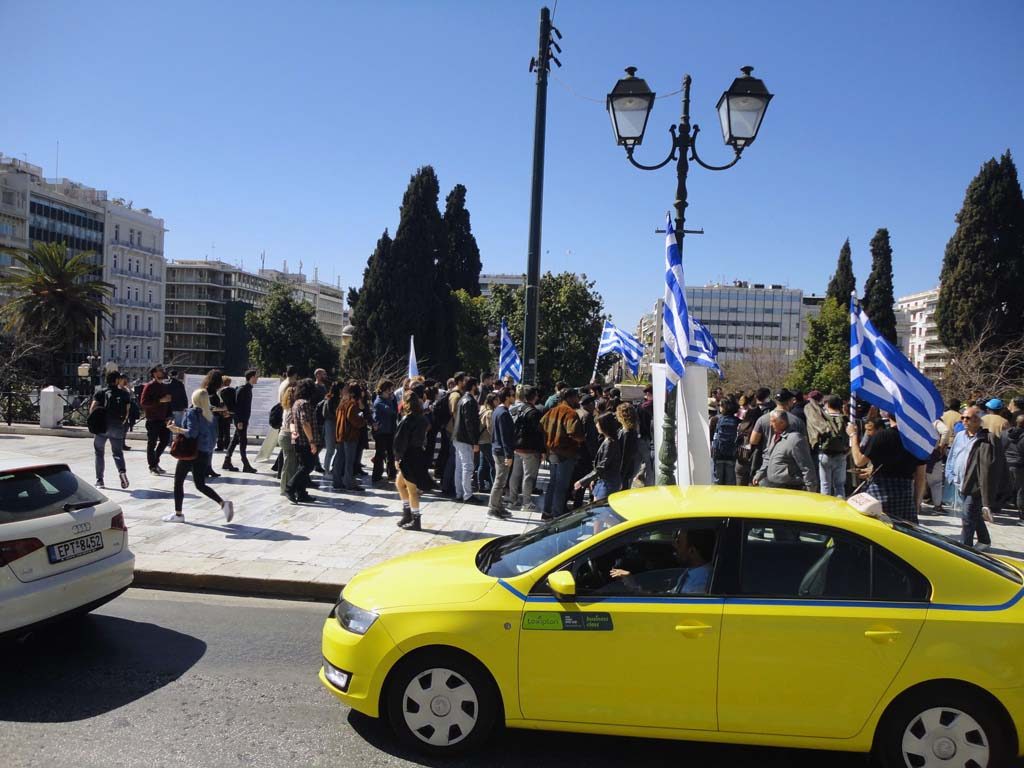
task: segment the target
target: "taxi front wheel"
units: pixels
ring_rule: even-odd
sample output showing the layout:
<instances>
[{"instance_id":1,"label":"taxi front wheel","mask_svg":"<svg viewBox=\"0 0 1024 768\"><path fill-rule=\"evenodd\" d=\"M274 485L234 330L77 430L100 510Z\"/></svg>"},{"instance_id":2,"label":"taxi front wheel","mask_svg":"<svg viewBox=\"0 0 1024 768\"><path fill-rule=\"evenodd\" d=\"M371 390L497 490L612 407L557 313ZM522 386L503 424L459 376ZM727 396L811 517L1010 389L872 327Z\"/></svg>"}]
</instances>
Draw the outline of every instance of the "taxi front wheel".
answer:
<instances>
[{"instance_id":1,"label":"taxi front wheel","mask_svg":"<svg viewBox=\"0 0 1024 768\"><path fill-rule=\"evenodd\" d=\"M1008 733L1005 714L985 696L968 687L936 685L911 692L892 706L881 723L875 747L876 756L884 768L969 766L979 768L999 768L1010 764L1014 752L1012 736Z\"/></svg>"},{"instance_id":2,"label":"taxi front wheel","mask_svg":"<svg viewBox=\"0 0 1024 768\"><path fill-rule=\"evenodd\" d=\"M431 650L413 655L402 661L390 676L386 696L386 708L391 726L401 740L414 749L433 755L450 755L466 753L479 748L492 733L498 720L500 705L494 684L485 670L470 657L453 651Z\"/></svg>"}]
</instances>

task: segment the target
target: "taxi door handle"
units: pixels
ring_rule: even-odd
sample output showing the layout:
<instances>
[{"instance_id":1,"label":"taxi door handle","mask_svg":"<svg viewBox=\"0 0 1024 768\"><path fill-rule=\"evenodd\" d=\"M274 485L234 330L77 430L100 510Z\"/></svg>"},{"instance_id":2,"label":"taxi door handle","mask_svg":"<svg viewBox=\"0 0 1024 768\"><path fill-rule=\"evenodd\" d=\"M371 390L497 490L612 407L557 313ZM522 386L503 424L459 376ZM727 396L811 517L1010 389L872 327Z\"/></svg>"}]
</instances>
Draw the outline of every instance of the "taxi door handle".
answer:
<instances>
[{"instance_id":1,"label":"taxi door handle","mask_svg":"<svg viewBox=\"0 0 1024 768\"><path fill-rule=\"evenodd\" d=\"M902 633L897 630L868 630L864 632L864 637L877 643L891 643L900 637Z\"/></svg>"},{"instance_id":2,"label":"taxi door handle","mask_svg":"<svg viewBox=\"0 0 1024 768\"><path fill-rule=\"evenodd\" d=\"M685 637L690 638L700 637L713 628L709 625L698 622L676 625L674 629Z\"/></svg>"}]
</instances>

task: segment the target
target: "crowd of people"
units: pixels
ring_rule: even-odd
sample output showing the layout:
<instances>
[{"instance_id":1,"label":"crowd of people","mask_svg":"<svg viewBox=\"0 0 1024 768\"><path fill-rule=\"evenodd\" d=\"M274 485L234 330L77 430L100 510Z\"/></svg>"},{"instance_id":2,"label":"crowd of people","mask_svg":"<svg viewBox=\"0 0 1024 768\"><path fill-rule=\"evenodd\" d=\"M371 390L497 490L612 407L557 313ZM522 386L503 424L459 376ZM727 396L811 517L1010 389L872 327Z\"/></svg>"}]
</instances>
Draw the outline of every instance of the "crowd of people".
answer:
<instances>
[{"instance_id":1,"label":"crowd of people","mask_svg":"<svg viewBox=\"0 0 1024 768\"><path fill-rule=\"evenodd\" d=\"M280 493L294 504L316 503L312 489L359 494L366 476L375 485L393 483L404 505L398 526L421 531L424 495L435 495L487 507L487 516L506 520L513 510L539 512L545 521L622 489L655 483L652 391L647 386L639 403L624 402L617 387L596 383L579 390L559 381L546 399L537 387L459 372L445 382L417 376L398 381L331 381L322 368L306 379L291 365L281 374L277 402L269 414L270 431L261 454L267 458L278 448L273 470L280 479ZM1013 505L1024 522L1024 397L1007 402L977 394L965 403L953 399L935 425L940 438L930 457L921 461L903 446L896 417L860 401L852 404L836 394L763 389L730 395L717 388L709 399L713 475L715 484L796 489L844 498L861 489L880 500L887 515L916 523L926 497L934 514L952 507L962 517L962 543L984 549L992 542L986 526L994 512ZM148 382L132 391L124 377L113 371L89 407L105 415L94 441L97 485L103 488L106 445L110 446L122 489L129 486L124 460L125 436L137 420L145 423L149 472L162 476L161 457L169 448L174 459L174 511L165 521L183 522L184 483L190 474L197 490L219 505L228 521L234 514L232 502L222 499L206 482L219 476L214 467L214 453L223 452L222 471L257 473L249 458L249 426L258 371L248 370L240 387L216 369L208 372L197 390L187 394L182 374L154 366ZM541 466L546 460L550 475L544 493L536 485ZM362 457L372 442L374 448L368 473ZM232 462L237 449L241 468Z\"/></svg>"},{"instance_id":2,"label":"crowd of people","mask_svg":"<svg viewBox=\"0 0 1024 768\"><path fill-rule=\"evenodd\" d=\"M714 483L794 489L845 498L860 489L879 499L887 515L917 523L926 497L935 515L951 509L962 518L961 542L983 551L992 542L986 524L1003 507L1013 507L1024 523L1024 397L1017 397L1008 403L976 392L967 403L952 399L934 425L939 438L929 458L921 460L903 446L896 417L864 402L850 402L835 394L827 396L816 390L807 393L763 388L751 392L726 394L719 389L709 399Z\"/></svg>"}]
</instances>

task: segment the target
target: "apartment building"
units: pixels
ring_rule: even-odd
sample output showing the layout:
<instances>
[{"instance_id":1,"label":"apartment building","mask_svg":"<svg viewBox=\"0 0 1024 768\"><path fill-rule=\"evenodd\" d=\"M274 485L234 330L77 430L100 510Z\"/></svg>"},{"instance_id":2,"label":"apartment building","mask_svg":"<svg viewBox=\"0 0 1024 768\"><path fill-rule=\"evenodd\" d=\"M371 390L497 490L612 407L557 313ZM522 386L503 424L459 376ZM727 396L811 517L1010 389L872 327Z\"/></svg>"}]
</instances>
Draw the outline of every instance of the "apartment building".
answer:
<instances>
[{"instance_id":1,"label":"apartment building","mask_svg":"<svg viewBox=\"0 0 1024 768\"><path fill-rule=\"evenodd\" d=\"M935 312L937 308L940 286L932 289L900 297L896 301L894 306L901 329L900 337L901 349L910 361L923 373L934 381L941 379L950 357L948 350L941 343L935 321Z\"/></svg>"},{"instance_id":2,"label":"apartment building","mask_svg":"<svg viewBox=\"0 0 1024 768\"><path fill-rule=\"evenodd\" d=\"M525 288L526 282L526 276L523 274L482 274L478 277L481 290L481 295L486 298L491 296L494 288L500 285L514 289L517 288Z\"/></svg>"}]
</instances>

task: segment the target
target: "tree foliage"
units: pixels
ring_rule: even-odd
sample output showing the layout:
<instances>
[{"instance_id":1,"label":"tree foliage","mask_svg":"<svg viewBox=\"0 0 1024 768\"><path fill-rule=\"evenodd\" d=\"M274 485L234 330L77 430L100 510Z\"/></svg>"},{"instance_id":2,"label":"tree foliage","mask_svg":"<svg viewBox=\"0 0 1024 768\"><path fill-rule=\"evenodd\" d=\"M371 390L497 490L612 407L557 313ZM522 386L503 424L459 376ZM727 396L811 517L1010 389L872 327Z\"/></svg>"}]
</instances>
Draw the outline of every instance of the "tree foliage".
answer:
<instances>
[{"instance_id":1,"label":"tree foliage","mask_svg":"<svg viewBox=\"0 0 1024 768\"><path fill-rule=\"evenodd\" d=\"M881 336L887 339L894 345L898 345L894 307L892 264L892 251L888 229L879 228L870 243L872 259L872 269L865 283L865 291L862 307Z\"/></svg>"},{"instance_id":2,"label":"tree foliage","mask_svg":"<svg viewBox=\"0 0 1024 768\"><path fill-rule=\"evenodd\" d=\"M315 320L315 310L308 302L295 300L291 287L284 283L274 283L260 308L249 310L245 317L245 323L251 337L248 346L250 360L267 376L283 372L288 365L295 365L303 376L311 376L315 368L323 368L333 375L339 366L339 351L325 335Z\"/></svg>"},{"instance_id":3,"label":"tree foliage","mask_svg":"<svg viewBox=\"0 0 1024 768\"><path fill-rule=\"evenodd\" d=\"M496 365L497 353L490 340L489 333L487 300L481 296L473 297L465 290L459 289L453 295L455 310L455 332L458 367L475 376L482 371L493 371Z\"/></svg>"},{"instance_id":4,"label":"tree foliage","mask_svg":"<svg viewBox=\"0 0 1024 768\"><path fill-rule=\"evenodd\" d=\"M446 199L446 207L443 219L446 239L445 248L438 257L438 272L440 277L449 287L451 291L465 290L471 297L479 297L481 292L479 280L481 269L481 261L479 249L471 230L469 212L466 208L466 186L457 183Z\"/></svg>"},{"instance_id":5,"label":"tree foliage","mask_svg":"<svg viewBox=\"0 0 1024 768\"><path fill-rule=\"evenodd\" d=\"M1024 314L1020 293L1024 272L1024 202L1015 165L1008 150L998 161L993 158L986 162L967 188L962 208L956 216L957 228L945 249L936 322L942 343L953 352L973 348L984 328L989 343L996 346L1021 342L1024 331Z\"/></svg>"},{"instance_id":6,"label":"tree foliage","mask_svg":"<svg viewBox=\"0 0 1024 768\"><path fill-rule=\"evenodd\" d=\"M846 302L842 303L830 296L823 302L819 316L809 320L809 330L805 341L803 354L793 365L786 382L788 386L806 391L817 389L825 393L845 395L849 393L849 316Z\"/></svg>"},{"instance_id":7,"label":"tree foliage","mask_svg":"<svg viewBox=\"0 0 1024 768\"><path fill-rule=\"evenodd\" d=\"M848 237L840 249L835 273L831 277L827 290L827 296L833 298L842 306L848 306L852 296L856 289L856 282L853 270L851 249Z\"/></svg>"}]
</instances>

